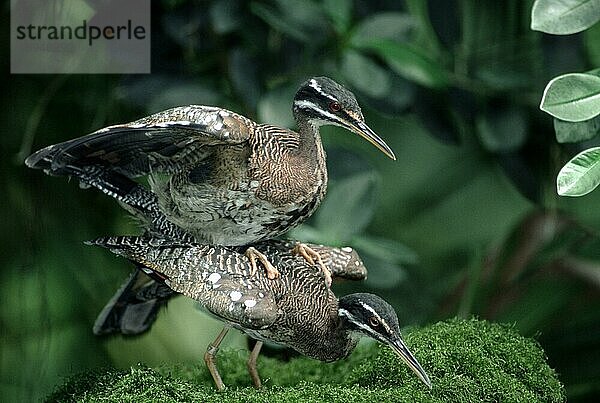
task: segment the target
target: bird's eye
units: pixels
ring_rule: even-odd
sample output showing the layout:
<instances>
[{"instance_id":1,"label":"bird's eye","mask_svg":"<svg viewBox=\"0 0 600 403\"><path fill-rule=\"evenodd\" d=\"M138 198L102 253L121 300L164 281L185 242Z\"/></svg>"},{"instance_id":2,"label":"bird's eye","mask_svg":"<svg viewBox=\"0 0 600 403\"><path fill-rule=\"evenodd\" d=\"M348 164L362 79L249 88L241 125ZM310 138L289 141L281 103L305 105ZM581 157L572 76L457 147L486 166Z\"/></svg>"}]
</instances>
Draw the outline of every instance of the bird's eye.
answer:
<instances>
[{"instance_id":1,"label":"bird's eye","mask_svg":"<svg viewBox=\"0 0 600 403\"><path fill-rule=\"evenodd\" d=\"M380 323L378 319L374 316L369 318L369 324L373 327L378 327Z\"/></svg>"},{"instance_id":2,"label":"bird's eye","mask_svg":"<svg viewBox=\"0 0 600 403\"><path fill-rule=\"evenodd\" d=\"M337 112L341 110L341 106L339 102L334 101L329 104L329 109L333 112Z\"/></svg>"}]
</instances>

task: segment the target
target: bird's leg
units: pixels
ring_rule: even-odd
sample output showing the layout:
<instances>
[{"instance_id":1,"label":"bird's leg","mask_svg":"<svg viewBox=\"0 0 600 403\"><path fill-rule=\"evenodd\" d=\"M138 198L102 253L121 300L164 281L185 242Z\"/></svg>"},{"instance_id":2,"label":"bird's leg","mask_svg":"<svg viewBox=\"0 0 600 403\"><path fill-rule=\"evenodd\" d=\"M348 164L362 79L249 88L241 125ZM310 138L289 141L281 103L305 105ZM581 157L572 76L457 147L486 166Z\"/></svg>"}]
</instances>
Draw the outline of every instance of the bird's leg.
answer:
<instances>
[{"instance_id":1,"label":"bird's leg","mask_svg":"<svg viewBox=\"0 0 600 403\"><path fill-rule=\"evenodd\" d=\"M204 360L206 364L208 369L211 374L216 385L217 391L222 391L225 386L221 378L216 365L216 355L219 349L219 346L229 330L229 326L225 326L214 341L210 343L204 356Z\"/></svg>"},{"instance_id":2,"label":"bird's leg","mask_svg":"<svg viewBox=\"0 0 600 403\"><path fill-rule=\"evenodd\" d=\"M263 343L262 341L257 341L252 351L249 356L247 363L247 367L249 372L256 389L261 388L262 385L260 377L258 373L257 367L256 365L258 356L262 347Z\"/></svg>"},{"instance_id":3,"label":"bird's leg","mask_svg":"<svg viewBox=\"0 0 600 403\"><path fill-rule=\"evenodd\" d=\"M244 254L249 258L251 266L251 275L253 276L257 271L257 265L256 260L258 259L262 264L265 268L267 273L267 277L272 280L273 279L278 278L280 274L276 268L271 264L266 256L257 250L253 247L249 247Z\"/></svg>"},{"instance_id":4,"label":"bird's leg","mask_svg":"<svg viewBox=\"0 0 600 403\"><path fill-rule=\"evenodd\" d=\"M330 287L332 282L331 271L326 267L321 258L318 252L317 252L304 243L298 242L295 246L292 251L295 254L302 256L309 264L314 265L318 265L321 269L323 273L327 287Z\"/></svg>"}]
</instances>

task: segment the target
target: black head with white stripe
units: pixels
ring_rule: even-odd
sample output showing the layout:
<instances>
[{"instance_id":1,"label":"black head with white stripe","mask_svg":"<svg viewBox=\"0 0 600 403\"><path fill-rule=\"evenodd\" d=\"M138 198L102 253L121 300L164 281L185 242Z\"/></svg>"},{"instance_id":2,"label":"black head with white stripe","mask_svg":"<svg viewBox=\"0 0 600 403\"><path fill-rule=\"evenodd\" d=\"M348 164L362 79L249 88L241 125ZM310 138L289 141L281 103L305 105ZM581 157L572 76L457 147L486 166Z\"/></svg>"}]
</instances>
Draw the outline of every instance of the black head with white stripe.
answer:
<instances>
[{"instance_id":1,"label":"black head with white stripe","mask_svg":"<svg viewBox=\"0 0 600 403\"><path fill-rule=\"evenodd\" d=\"M297 120L306 120L317 126L330 124L343 127L359 135L368 141L389 157L395 160L395 155L389 146L366 124L360 107L353 93L328 77L314 77L303 83L295 95L293 109Z\"/></svg>"},{"instance_id":2,"label":"black head with white stripe","mask_svg":"<svg viewBox=\"0 0 600 403\"><path fill-rule=\"evenodd\" d=\"M398 319L393 307L381 298L375 295L366 293L355 293L340 298L338 308L338 313L344 324L350 332L357 332L362 335L370 337L391 347L394 352L406 363L425 384L431 388L431 383L426 373L404 342L401 337Z\"/></svg>"}]
</instances>

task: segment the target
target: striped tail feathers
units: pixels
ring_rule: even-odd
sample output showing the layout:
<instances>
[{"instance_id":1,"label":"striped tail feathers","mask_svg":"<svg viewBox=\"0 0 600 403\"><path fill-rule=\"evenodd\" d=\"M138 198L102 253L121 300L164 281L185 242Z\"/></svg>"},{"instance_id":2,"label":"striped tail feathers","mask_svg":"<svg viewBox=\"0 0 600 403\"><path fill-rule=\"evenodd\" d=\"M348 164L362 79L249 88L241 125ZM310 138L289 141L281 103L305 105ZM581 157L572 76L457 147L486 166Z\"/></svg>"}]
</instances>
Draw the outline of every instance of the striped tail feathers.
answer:
<instances>
[{"instance_id":1,"label":"striped tail feathers","mask_svg":"<svg viewBox=\"0 0 600 403\"><path fill-rule=\"evenodd\" d=\"M128 335L139 335L149 330L153 324L161 308L167 304L171 297L177 294L167 286L148 277L140 270L136 270L123 284L100 312L93 326L94 335L107 335L117 333Z\"/></svg>"}]
</instances>

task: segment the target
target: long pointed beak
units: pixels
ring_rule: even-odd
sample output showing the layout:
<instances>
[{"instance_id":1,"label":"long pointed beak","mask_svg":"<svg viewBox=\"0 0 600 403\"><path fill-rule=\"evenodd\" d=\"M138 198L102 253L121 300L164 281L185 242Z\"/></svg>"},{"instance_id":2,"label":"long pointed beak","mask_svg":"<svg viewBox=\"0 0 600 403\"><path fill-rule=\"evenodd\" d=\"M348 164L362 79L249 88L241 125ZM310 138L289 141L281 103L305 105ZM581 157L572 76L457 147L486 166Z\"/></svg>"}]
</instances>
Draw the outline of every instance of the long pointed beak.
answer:
<instances>
[{"instance_id":1,"label":"long pointed beak","mask_svg":"<svg viewBox=\"0 0 600 403\"><path fill-rule=\"evenodd\" d=\"M354 132L359 135L372 144L376 147L386 155L393 160L396 160L396 156L390 147L364 122L359 120L354 120L350 125L350 129Z\"/></svg>"},{"instance_id":2,"label":"long pointed beak","mask_svg":"<svg viewBox=\"0 0 600 403\"><path fill-rule=\"evenodd\" d=\"M430 380L428 376L417 360L414 356L410 351L402 339L398 337L397 339L393 341L389 344L395 353L399 355L403 362L408 365L419 378L431 389L432 385Z\"/></svg>"}]
</instances>

